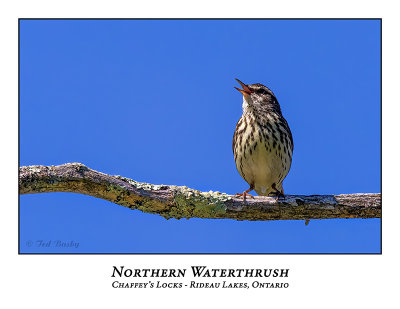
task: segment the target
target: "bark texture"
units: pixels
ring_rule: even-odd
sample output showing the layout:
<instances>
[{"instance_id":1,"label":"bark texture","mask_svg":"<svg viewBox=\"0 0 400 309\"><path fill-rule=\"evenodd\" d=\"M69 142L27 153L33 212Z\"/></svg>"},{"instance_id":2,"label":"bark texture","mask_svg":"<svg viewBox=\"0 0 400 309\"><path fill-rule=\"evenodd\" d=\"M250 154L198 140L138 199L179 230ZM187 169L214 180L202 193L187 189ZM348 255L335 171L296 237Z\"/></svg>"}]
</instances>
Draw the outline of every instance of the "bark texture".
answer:
<instances>
[{"instance_id":1,"label":"bark texture","mask_svg":"<svg viewBox=\"0 0 400 309\"><path fill-rule=\"evenodd\" d=\"M73 192L92 196L112 202L116 204L149 213L158 214L166 218L211 218L245 220L297 220L343 218L381 218L381 193L366 193L331 195L287 195L277 202L274 197L261 197L249 198L245 201L241 198L218 192L201 192L184 186L162 185L157 185L142 183L123 177L104 174L91 169L80 163L70 163L57 166L47 166L37 165L19 167L19 194L58 192Z\"/></svg>"}]
</instances>

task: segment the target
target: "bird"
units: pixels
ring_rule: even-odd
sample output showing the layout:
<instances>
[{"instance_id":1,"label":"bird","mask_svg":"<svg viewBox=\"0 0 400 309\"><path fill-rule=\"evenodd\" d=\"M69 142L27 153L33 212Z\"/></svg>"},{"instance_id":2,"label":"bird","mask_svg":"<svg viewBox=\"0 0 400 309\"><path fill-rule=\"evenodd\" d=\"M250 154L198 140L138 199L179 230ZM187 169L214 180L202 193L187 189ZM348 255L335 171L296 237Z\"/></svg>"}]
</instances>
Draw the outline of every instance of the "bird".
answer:
<instances>
[{"instance_id":1,"label":"bird","mask_svg":"<svg viewBox=\"0 0 400 309\"><path fill-rule=\"evenodd\" d=\"M241 196L246 200L246 196L254 197L248 193L253 190L259 195L264 196L275 196L277 201L280 197L284 197L283 181L289 172L291 167L293 151L293 137L287 121L283 116L280 105L274 93L267 87L262 84L258 83L246 85L238 79L236 79L243 89L235 87L243 96L243 103L242 105L243 113L241 117L238 121L234 133L232 147L237 170L243 179L249 184L250 188L241 193L235 194Z\"/></svg>"}]
</instances>

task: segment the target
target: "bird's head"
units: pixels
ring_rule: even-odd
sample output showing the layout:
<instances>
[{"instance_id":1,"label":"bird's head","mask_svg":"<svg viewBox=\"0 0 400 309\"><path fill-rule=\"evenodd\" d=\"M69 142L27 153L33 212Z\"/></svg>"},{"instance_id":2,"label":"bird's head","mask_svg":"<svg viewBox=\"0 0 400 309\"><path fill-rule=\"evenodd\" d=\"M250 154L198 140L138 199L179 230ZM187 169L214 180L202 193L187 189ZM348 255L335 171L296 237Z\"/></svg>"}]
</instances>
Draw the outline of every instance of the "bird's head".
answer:
<instances>
[{"instance_id":1,"label":"bird's head","mask_svg":"<svg viewBox=\"0 0 400 309\"><path fill-rule=\"evenodd\" d=\"M261 111L273 111L281 113L280 107L278 102L273 92L267 87L259 83L247 85L240 81L241 80L236 79L242 87L244 89L233 87L243 94L243 108L244 110L249 108L254 109L258 112Z\"/></svg>"}]
</instances>

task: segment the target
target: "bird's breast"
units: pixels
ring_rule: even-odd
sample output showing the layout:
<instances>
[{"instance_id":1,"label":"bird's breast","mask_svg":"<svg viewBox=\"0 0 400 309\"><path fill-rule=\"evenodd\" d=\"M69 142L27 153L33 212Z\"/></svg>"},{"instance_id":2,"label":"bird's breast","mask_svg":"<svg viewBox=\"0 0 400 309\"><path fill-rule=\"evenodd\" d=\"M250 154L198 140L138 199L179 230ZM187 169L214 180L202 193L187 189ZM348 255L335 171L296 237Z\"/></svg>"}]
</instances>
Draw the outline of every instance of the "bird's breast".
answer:
<instances>
[{"instance_id":1,"label":"bird's breast","mask_svg":"<svg viewBox=\"0 0 400 309\"><path fill-rule=\"evenodd\" d=\"M270 117L264 122L257 121L256 117L247 115L241 118L235 131L234 144L235 161L238 170L242 177L251 185L253 184L256 192L260 195L265 195L273 191L271 187L274 183L278 188L289 171L291 163L291 147L288 135L279 124L274 117Z\"/></svg>"}]
</instances>

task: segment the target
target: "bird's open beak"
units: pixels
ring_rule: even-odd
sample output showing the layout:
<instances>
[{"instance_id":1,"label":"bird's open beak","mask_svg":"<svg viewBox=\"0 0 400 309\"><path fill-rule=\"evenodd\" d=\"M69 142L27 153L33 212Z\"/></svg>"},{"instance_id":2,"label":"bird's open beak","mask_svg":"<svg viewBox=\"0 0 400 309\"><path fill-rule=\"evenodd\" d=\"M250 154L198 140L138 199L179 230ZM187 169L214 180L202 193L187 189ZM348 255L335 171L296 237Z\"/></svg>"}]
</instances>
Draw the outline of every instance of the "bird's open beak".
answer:
<instances>
[{"instance_id":1,"label":"bird's open beak","mask_svg":"<svg viewBox=\"0 0 400 309\"><path fill-rule=\"evenodd\" d=\"M248 95L254 92L250 90L247 85L246 85L240 81L241 80L236 79L242 87L244 89L240 89L236 87L234 87L234 88L241 92L244 95Z\"/></svg>"}]
</instances>

